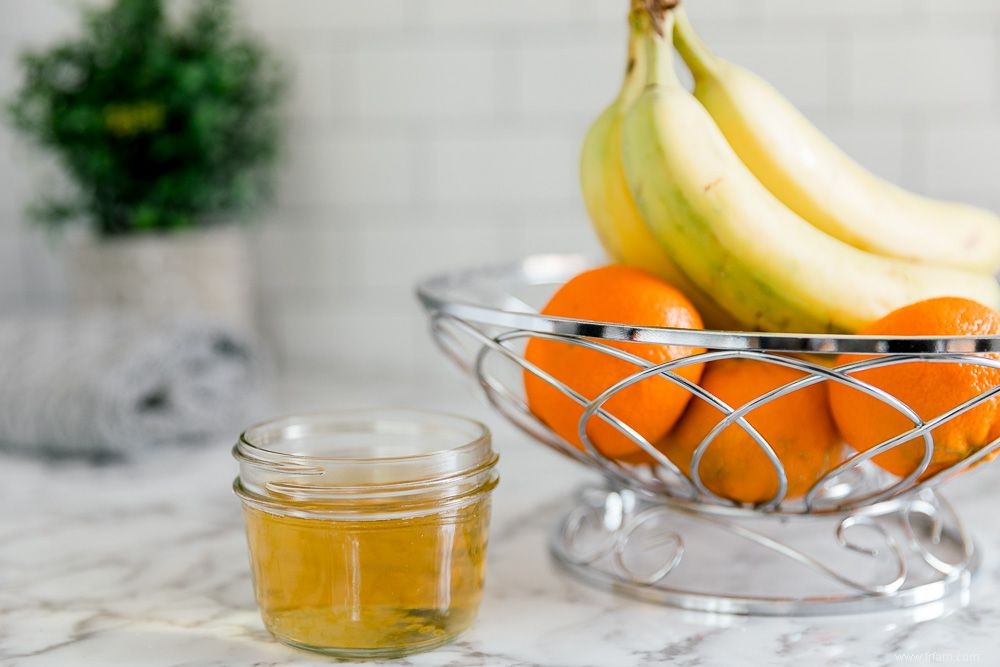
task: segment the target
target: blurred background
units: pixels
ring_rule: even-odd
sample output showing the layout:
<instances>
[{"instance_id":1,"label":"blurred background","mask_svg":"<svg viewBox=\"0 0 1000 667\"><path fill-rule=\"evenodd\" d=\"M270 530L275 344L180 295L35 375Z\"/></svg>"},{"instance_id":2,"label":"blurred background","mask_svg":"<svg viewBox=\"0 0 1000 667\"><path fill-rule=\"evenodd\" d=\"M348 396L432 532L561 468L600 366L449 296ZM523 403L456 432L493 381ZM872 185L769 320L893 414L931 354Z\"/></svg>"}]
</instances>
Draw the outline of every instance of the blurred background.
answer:
<instances>
[{"instance_id":1,"label":"blurred background","mask_svg":"<svg viewBox=\"0 0 1000 667\"><path fill-rule=\"evenodd\" d=\"M236 18L285 64L289 82L279 120L282 141L276 157L274 203L242 215L250 254L239 280L253 288L253 317L282 374L439 381L449 375L428 337L412 292L415 280L436 271L541 252L600 252L584 214L576 180L578 152L586 127L616 93L624 60L626 1L619 0L237 0ZM994 0L688 0L688 10L709 44L772 81L847 151L881 175L919 192L1000 208L1000 5ZM29 221L24 209L41 193L59 186L55 157L24 140L6 121L0 128L0 314L58 312L71 305L85 252L73 238ZM65 0L1 0L0 94L8 101L23 81L17 55L27 48L36 50L80 32L79 3Z\"/></svg>"}]
</instances>

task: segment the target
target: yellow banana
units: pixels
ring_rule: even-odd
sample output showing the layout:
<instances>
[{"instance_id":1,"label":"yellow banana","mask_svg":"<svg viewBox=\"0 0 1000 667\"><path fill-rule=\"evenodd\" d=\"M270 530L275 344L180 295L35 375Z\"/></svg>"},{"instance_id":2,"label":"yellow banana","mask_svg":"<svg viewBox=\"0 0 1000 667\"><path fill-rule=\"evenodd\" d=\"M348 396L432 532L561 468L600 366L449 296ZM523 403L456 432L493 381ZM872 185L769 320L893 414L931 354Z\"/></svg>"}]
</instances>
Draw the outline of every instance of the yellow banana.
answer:
<instances>
[{"instance_id":1,"label":"yellow banana","mask_svg":"<svg viewBox=\"0 0 1000 667\"><path fill-rule=\"evenodd\" d=\"M668 14L662 26L639 26L646 57L647 85L622 122L623 162L629 187L642 216L681 271L750 330L821 332L853 332L901 306L927 298L948 295L970 298L996 308L1000 303L1000 289L992 278L979 274L871 254L833 238L799 217L766 189L743 164L704 107L680 84L673 70L672 14Z\"/></svg>"},{"instance_id":2,"label":"yellow banana","mask_svg":"<svg viewBox=\"0 0 1000 667\"><path fill-rule=\"evenodd\" d=\"M871 174L840 150L769 84L752 73L712 54L697 36L683 10L676 9L675 44L694 75L694 93L718 125L735 152L761 182L790 209L821 230L857 248L887 256L910 259L992 274L1000 270L1000 215L968 205L936 201L910 193Z\"/></svg>"},{"instance_id":3,"label":"yellow banana","mask_svg":"<svg viewBox=\"0 0 1000 667\"><path fill-rule=\"evenodd\" d=\"M636 40L630 37L625 78L618 96L590 127L584 141L580 163L580 180L585 205L593 226L605 250L614 261L645 270L660 277L685 293L699 311L707 327L725 329L737 327L737 322L689 279L676 265L644 222L629 192L621 160L621 121L630 104L641 94L646 77L643 53L637 47ZM633 9L629 21L643 20L645 9Z\"/></svg>"}]
</instances>

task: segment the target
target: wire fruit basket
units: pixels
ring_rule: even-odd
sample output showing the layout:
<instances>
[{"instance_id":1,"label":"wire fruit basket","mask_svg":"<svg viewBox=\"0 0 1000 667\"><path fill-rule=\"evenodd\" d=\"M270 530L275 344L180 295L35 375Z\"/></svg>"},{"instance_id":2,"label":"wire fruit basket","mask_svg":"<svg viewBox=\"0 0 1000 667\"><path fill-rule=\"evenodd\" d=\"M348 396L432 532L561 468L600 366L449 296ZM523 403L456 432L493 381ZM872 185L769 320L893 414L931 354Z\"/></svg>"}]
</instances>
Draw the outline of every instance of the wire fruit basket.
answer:
<instances>
[{"instance_id":1,"label":"wire fruit basket","mask_svg":"<svg viewBox=\"0 0 1000 667\"><path fill-rule=\"evenodd\" d=\"M543 316L536 307L567 279L593 266L583 257L570 255L538 255L510 264L460 271L431 278L418 286L417 294L430 318L432 335L443 352L478 385L488 402L517 427L551 449L601 473L604 481L583 488L552 534L549 547L556 562L575 576L591 584L645 600L695 610L741 614L786 615L849 613L940 603L965 597L980 560L977 548L954 510L937 489L941 484L988 458L1000 447L1000 439L945 468L926 476L935 449L932 430L1000 394L1000 384L932 419L923 419L900 399L856 377L860 371L914 361L999 367L1000 337L884 337L747 333L634 326ZM913 424L911 429L860 453L849 451L800 498L788 498L788 474L771 444L747 421L753 411L795 391L826 382L843 383L892 407ZM665 377L718 409L723 417L695 450L688 475L627 424L603 409L617 393L652 377ZM741 504L715 494L704 482L699 467L716 436L730 425L741 427L766 456L778 480L775 495L762 503ZM636 371L589 399L526 360L524 348L533 337L582 346L633 364ZM751 359L801 370L802 376L735 409L675 371L687 365L736 358ZM578 431L583 449L571 445L531 412L523 391L523 373L533 374L581 405ZM653 461L631 465L604 456L588 437L586 426L592 418L605 421L648 454ZM870 462L873 457L916 440L924 445L919 465L904 477L893 476ZM657 365L606 343L612 341L691 347L705 351ZM841 354L875 354L836 368L822 362Z\"/></svg>"}]
</instances>

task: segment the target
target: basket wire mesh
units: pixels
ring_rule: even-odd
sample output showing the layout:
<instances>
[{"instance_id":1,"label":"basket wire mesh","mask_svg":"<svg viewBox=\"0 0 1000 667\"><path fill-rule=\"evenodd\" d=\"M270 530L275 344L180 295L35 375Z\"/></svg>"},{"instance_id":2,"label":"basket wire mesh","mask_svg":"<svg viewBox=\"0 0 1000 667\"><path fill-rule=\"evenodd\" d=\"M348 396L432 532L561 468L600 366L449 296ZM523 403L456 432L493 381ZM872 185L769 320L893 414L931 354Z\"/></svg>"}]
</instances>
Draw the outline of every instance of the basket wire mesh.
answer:
<instances>
[{"instance_id":1,"label":"basket wire mesh","mask_svg":"<svg viewBox=\"0 0 1000 667\"><path fill-rule=\"evenodd\" d=\"M442 351L480 387L488 402L518 428L557 452L601 473L605 484L581 491L574 507L554 533L550 549L558 562L583 579L633 596L692 609L761 614L826 613L907 606L940 600L967 587L979 557L959 518L936 489L943 482L990 458L1000 447L1000 439L927 476L934 455L934 430L1000 394L999 384L928 420L894 395L857 377L862 371L911 363L964 364L1000 369L1000 337L884 337L746 333L642 327L542 316L530 304L591 264L579 256L545 255L506 265L462 271L432 278L418 286L418 295L430 318L432 335ZM788 498L788 475L775 449L747 419L753 412L794 392L822 383L839 383L863 393L902 414L912 427L865 451L847 453L800 498ZM721 418L694 450L688 475L629 424L604 409L609 400L628 388L652 378L664 378L719 411ZM680 567L694 544L712 550L719 532L755 547L754 563L769 562L777 568L793 562L802 579L786 592L744 590L753 576L730 584L677 587ZM714 493L703 480L700 464L720 433L733 426L743 430L772 466L778 484L772 497L762 503L741 504ZM532 338L582 347L632 365L636 370L590 399L524 358L524 346ZM802 376L735 408L677 372L687 366L737 357L798 370ZM576 431L583 449L571 445L531 412L524 396L522 374L531 373L578 404L582 408ZM652 463L628 464L604 455L591 440L587 428L593 418L602 420L646 453ZM873 457L916 441L924 445L918 466L903 477L892 476L870 462ZM609 342L679 345L704 351L656 365ZM804 519L829 524L805 547L795 545ZM834 368L819 360L841 354L876 354ZM834 539L831 544L814 553L824 530ZM864 531L868 541L855 539Z\"/></svg>"}]
</instances>

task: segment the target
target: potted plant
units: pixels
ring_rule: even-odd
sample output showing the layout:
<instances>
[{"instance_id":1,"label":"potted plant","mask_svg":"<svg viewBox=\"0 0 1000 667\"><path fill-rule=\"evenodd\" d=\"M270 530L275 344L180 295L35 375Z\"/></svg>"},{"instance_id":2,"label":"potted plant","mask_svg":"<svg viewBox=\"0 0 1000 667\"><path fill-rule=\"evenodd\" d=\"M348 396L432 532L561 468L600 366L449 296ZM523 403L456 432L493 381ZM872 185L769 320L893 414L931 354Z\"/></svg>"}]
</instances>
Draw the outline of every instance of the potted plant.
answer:
<instances>
[{"instance_id":1,"label":"potted plant","mask_svg":"<svg viewBox=\"0 0 1000 667\"><path fill-rule=\"evenodd\" d=\"M31 216L52 228L80 222L90 232L70 250L73 294L82 307L113 307L160 313L203 309L245 324L252 320L251 273L245 236L230 223L243 218L268 194L268 173L278 146L278 106L284 87L279 65L257 41L239 33L229 1L200 0L181 21L167 20L162 0L115 0L108 8L85 10L83 35L21 58L25 81L9 105L14 125L40 145L54 152L69 178L71 192L45 195L31 207Z\"/></svg>"}]
</instances>

